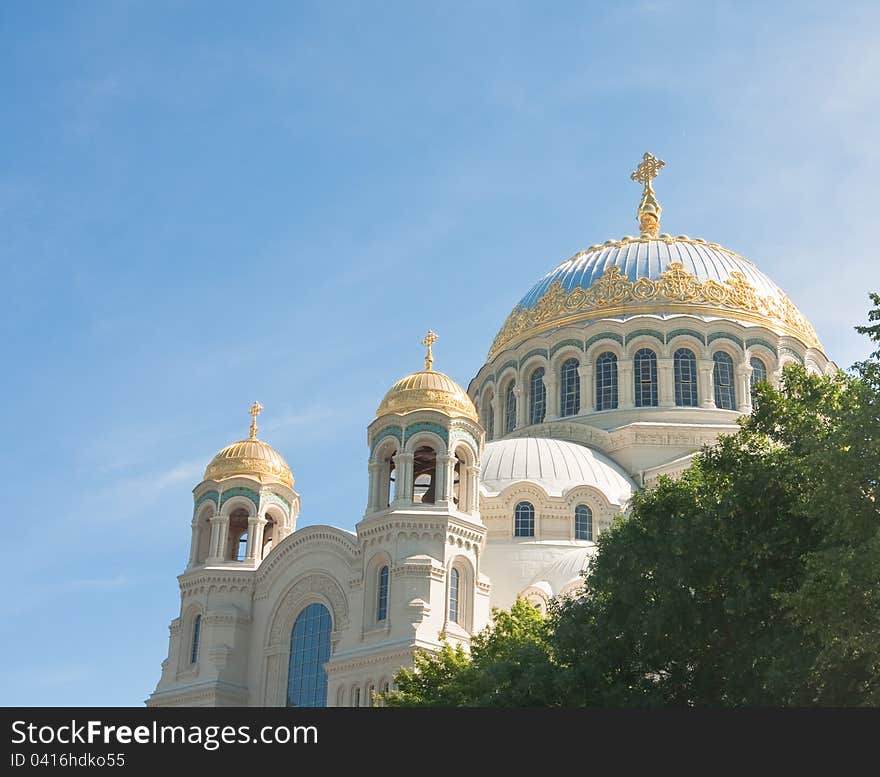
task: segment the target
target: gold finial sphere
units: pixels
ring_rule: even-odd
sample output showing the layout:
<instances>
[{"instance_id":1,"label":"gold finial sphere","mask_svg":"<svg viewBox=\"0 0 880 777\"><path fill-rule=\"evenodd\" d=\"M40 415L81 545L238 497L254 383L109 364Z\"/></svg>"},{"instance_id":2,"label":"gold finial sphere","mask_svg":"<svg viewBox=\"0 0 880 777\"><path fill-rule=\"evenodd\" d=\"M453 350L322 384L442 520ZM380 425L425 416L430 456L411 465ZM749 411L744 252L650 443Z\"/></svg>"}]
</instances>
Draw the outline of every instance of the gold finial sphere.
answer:
<instances>
[{"instance_id":1,"label":"gold finial sphere","mask_svg":"<svg viewBox=\"0 0 880 777\"><path fill-rule=\"evenodd\" d=\"M433 363L432 345L439 339L438 335L429 329L427 334L421 344L427 348L425 359L425 371L431 371Z\"/></svg>"},{"instance_id":2,"label":"gold finial sphere","mask_svg":"<svg viewBox=\"0 0 880 777\"><path fill-rule=\"evenodd\" d=\"M248 413L252 416L252 420L250 428L250 439L256 439L256 433L258 429L257 422L257 417L263 409L262 405L256 400L251 407Z\"/></svg>"}]
</instances>

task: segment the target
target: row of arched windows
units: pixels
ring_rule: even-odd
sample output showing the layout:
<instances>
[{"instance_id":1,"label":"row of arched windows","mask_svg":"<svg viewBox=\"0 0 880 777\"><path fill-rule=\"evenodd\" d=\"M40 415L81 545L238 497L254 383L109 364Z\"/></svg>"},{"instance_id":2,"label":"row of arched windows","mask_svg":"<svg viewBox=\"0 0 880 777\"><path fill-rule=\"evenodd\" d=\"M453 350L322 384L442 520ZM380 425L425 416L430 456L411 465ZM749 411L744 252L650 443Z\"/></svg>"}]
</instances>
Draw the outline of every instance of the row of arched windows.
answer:
<instances>
[{"instance_id":1,"label":"row of arched windows","mask_svg":"<svg viewBox=\"0 0 880 777\"><path fill-rule=\"evenodd\" d=\"M633 355L633 399L635 407L657 407L659 402L657 353L649 348L641 348ZM690 348L678 348L673 356L674 390L675 405L682 407L698 407L698 381L697 358ZM619 401L618 382L618 357L614 352L606 351L598 356L595 363L595 410L600 411L616 409ZM717 409L737 409L737 400L733 358L725 351L716 351L713 355L714 401ZM570 358L561 364L559 378L559 417L575 416L580 412L581 392L578 358ZM528 376L528 406L527 421L530 425L544 422L547 404L544 367L538 367ZM512 381L506 386L503 398L503 434L509 434L516 428L517 406L516 384ZM750 358L752 394L756 383L767 380L767 366L763 360L754 356ZM495 435L495 410L491 400L486 402L484 412L489 439Z\"/></svg>"},{"instance_id":2,"label":"row of arched windows","mask_svg":"<svg viewBox=\"0 0 880 777\"><path fill-rule=\"evenodd\" d=\"M535 509L532 503L525 501L517 503L514 512L514 537L535 537ZM580 504L575 507L574 518L574 540L593 540L593 515L590 507L584 504Z\"/></svg>"}]
</instances>

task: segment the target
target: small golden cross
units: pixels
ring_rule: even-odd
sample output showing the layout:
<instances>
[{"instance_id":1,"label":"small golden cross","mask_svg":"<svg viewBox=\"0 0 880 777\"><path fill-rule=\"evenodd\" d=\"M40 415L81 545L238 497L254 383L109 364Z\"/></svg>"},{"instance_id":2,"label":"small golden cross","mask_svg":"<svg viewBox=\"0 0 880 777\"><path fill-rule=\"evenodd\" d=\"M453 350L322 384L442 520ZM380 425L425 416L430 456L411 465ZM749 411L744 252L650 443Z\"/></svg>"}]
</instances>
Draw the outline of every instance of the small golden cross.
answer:
<instances>
[{"instance_id":1,"label":"small golden cross","mask_svg":"<svg viewBox=\"0 0 880 777\"><path fill-rule=\"evenodd\" d=\"M256 433L258 428L257 423L257 417L263 409L261 405L258 401L255 401L249 411L250 415L252 416L252 420L250 428L250 439L256 439Z\"/></svg>"},{"instance_id":2,"label":"small golden cross","mask_svg":"<svg viewBox=\"0 0 880 777\"><path fill-rule=\"evenodd\" d=\"M657 158L648 151L643 156L642 161L637 167L635 171L631 173L631 179L644 184L647 191L652 191L651 180L657 176L661 168L665 167L665 162Z\"/></svg>"},{"instance_id":3,"label":"small golden cross","mask_svg":"<svg viewBox=\"0 0 880 777\"><path fill-rule=\"evenodd\" d=\"M422 341L422 345L427 347L427 352L425 358L425 371L431 371L433 362L432 345L439 339L438 335L429 329L427 335Z\"/></svg>"}]
</instances>

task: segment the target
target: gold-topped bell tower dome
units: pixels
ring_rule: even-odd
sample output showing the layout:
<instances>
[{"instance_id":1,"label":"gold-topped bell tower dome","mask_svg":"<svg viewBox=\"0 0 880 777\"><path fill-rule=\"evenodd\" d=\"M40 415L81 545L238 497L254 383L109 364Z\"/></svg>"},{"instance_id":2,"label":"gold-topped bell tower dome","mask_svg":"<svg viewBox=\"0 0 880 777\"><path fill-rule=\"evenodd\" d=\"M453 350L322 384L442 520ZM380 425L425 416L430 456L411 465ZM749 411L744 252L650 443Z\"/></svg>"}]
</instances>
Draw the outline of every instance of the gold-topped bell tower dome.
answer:
<instances>
[{"instance_id":1,"label":"gold-topped bell tower dome","mask_svg":"<svg viewBox=\"0 0 880 777\"><path fill-rule=\"evenodd\" d=\"M451 417L464 417L474 421L479 421L477 411L471 399L460 385L444 373L433 370L433 361L432 346L440 338L430 329L421 344L427 348L425 359L425 369L406 376L395 383L386 394L377 410L377 417L392 413L402 414L427 409L437 410Z\"/></svg>"},{"instance_id":2,"label":"gold-topped bell tower dome","mask_svg":"<svg viewBox=\"0 0 880 777\"><path fill-rule=\"evenodd\" d=\"M252 477L262 483L278 483L293 489L294 480L291 470L283 458L272 446L256 437L257 427L257 416L263 409L259 402L255 402L249 411L252 418L249 438L235 442L225 447L212 459L205 472L204 479L218 481L238 476Z\"/></svg>"}]
</instances>

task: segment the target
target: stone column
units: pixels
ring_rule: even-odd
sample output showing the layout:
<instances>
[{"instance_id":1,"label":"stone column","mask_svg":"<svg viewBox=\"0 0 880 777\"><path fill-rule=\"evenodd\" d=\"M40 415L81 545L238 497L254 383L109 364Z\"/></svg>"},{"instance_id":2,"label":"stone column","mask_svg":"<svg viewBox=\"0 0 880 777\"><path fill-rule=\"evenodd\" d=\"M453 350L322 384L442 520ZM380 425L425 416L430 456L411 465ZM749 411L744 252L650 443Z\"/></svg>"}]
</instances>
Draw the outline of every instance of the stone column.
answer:
<instances>
[{"instance_id":1,"label":"stone column","mask_svg":"<svg viewBox=\"0 0 880 777\"><path fill-rule=\"evenodd\" d=\"M367 512L371 513L381 509L380 505L382 492L384 491L384 485L381 481L381 473L384 468L384 462L370 461L368 466L369 476L369 490L368 497Z\"/></svg>"},{"instance_id":2,"label":"stone column","mask_svg":"<svg viewBox=\"0 0 880 777\"><path fill-rule=\"evenodd\" d=\"M255 518L248 522L248 542L247 557L248 561L260 561L263 557L263 537L266 530L266 524L269 523L265 518Z\"/></svg>"},{"instance_id":3,"label":"stone column","mask_svg":"<svg viewBox=\"0 0 880 777\"><path fill-rule=\"evenodd\" d=\"M545 371L543 381L545 388L546 404L545 417L545 421L549 421L556 420L559 416L560 409L559 400L558 377L556 373Z\"/></svg>"},{"instance_id":4,"label":"stone column","mask_svg":"<svg viewBox=\"0 0 880 777\"><path fill-rule=\"evenodd\" d=\"M634 407L633 363L633 359L618 359L618 407L621 409L630 409Z\"/></svg>"},{"instance_id":5,"label":"stone column","mask_svg":"<svg viewBox=\"0 0 880 777\"><path fill-rule=\"evenodd\" d=\"M515 429L520 428L526 425L528 416L525 398L526 393L521 386L518 382L513 389L516 400L516 420Z\"/></svg>"},{"instance_id":6,"label":"stone column","mask_svg":"<svg viewBox=\"0 0 880 777\"><path fill-rule=\"evenodd\" d=\"M246 560L251 562L261 557L261 553L263 532L263 527L269 522L264 518L260 518L256 516L251 516L248 520L248 536L246 550Z\"/></svg>"},{"instance_id":7,"label":"stone column","mask_svg":"<svg viewBox=\"0 0 880 777\"><path fill-rule=\"evenodd\" d=\"M751 377L753 369L747 362L738 366L735 371L737 382L737 409L742 412L749 414L752 410L751 385Z\"/></svg>"},{"instance_id":8,"label":"stone column","mask_svg":"<svg viewBox=\"0 0 880 777\"><path fill-rule=\"evenodd\" d=\"M675 407L674 379L674 360L670 358L658 358L658 403L660 407Z\"/></svg>"},{"instance_id":9,"label":"stone column","mask_svg":"<svg viewBox=\"0 0 880 777\"><path fill-rule=\"evenodd\" d=\"M436 460L435 472L437 480L435 491L435 504L442 507L445 507L453 503L452 499L453 495L455 457L451 455L447 454L442 456L438 456Z\"/></svg>"},{"instance_id":10,"label":"stone column","mask_svg":"<svg viewBox=\"0 0 880 777\"><path fill-rule=\"evenodd\" d=\"M491 402L493 410L493 428L491 431L491 439L496 439L501 436L502 432L503 414L500 408L500 399L498 393L494 393ZM490 431L487 428L487 435Z\"/></svg>"},{"instance_id":11,"label":"stone column","mask_svg":"<svg viewBox=\"0 0 880 777\"><path fill-rule=\"evenodd\" d=\"M714 395L714 386L713 377L714 361L711 359L698 359L699 384L698 382L699 394L699 403L702 408L715 408Z\"/></svg>"},{"instance_id":12,"label":"stone column","mask_svg":"<svg viewBox=\"0 0 880 777\"><path fill-rule=\"evenodd\" d=\"M473 465L467 466L468 480L468 508L467 512L474 515L479 511L479 489L480 467Z\"/></svg>"},{"instance_id":13,"label":"stone column","mask_svg":"<svg viewBox=\"0 0 880 777\"><path fill-rule=\"evenodd\" d=\"M229 516L220 516L218 524L218 538L216 558L222 562L227 560L229 520Z\"/></svg>"},{"instance_id":14,"label":"stone column","mask_svg":"<svg viewBox=\"0 0 880 777\"><path fill-rule=\"evenodd\" d=\"M395 484L394 505L398 506L412 501L412 480L414 455L410 453L401 452L395 455L395 470L397 473Z\"/></svg>"},{"instance_id":15,"label":"stone column","mask_svg":"<svg viewBox=\"0 0 880 777\"><path fill-rule=\"evenodd\" d=\"M578 414L593 412L595 409L595 391L593 390L594 380L594 366L593 362L586 362L578 368L580 399L580 406L578 409Z\"/></svg>"},{"instance_id":16,"label":"stone column","mask_svg":"<svg viewBox=\"0 0 880 777\"><path fill-rule=\"evenodd\" d=\"M190 553L187 568L194 566L196 563L196 556L200 538L199 533L199 523L197 519L193 519L191 523L192 531Z\"/></svg>"}]
</instances>

